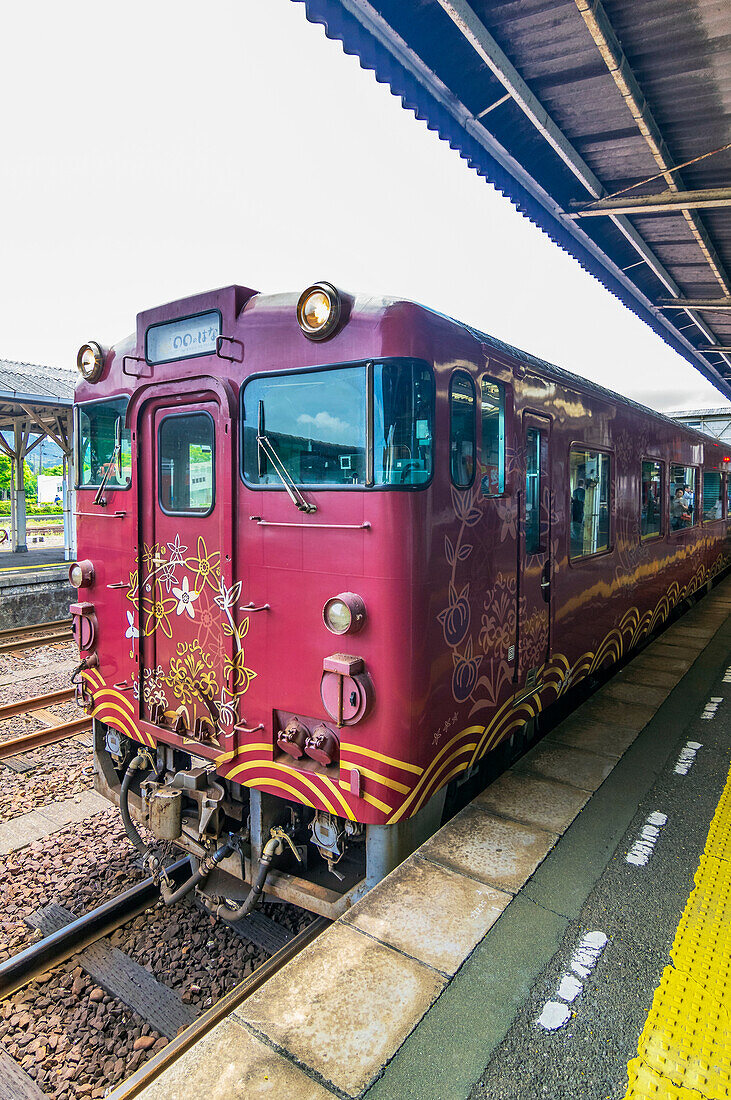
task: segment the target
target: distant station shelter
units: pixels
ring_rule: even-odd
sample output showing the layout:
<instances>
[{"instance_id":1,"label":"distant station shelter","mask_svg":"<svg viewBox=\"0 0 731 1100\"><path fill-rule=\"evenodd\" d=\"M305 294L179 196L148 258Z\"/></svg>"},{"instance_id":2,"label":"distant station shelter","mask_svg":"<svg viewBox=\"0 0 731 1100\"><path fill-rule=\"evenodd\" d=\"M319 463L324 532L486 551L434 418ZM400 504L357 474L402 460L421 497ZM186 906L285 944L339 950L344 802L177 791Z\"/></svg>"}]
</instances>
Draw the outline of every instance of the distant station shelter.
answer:
<instances>
[{"instance_id":1,"label":"distant station shelter","mask_svg":"<svg viewBox=\"0 0 731 1100\"><path fill-rule=\"evenodd\" d=\"M0 360L0 451L11 459L11 503L10 526L11 551L18 554L27 551L27 527L24 479L24 460L47 438L52 439L61 450L63 457L63 487L62 492L65 560L71 560L75 554L73 426L73 399L76 373L71 370Z\"/></svg>"},{"instance_id":2,"label":"distant station shelter","mask_svg":"<svg viewBox=\"0 0 731 1100\"><path fill-rule=\"evenodd\" d=\"M731 443L731 405L726 407L672 412L667 415L691 427L697 429L725 443Z\"/></svg>"}]
</instances>

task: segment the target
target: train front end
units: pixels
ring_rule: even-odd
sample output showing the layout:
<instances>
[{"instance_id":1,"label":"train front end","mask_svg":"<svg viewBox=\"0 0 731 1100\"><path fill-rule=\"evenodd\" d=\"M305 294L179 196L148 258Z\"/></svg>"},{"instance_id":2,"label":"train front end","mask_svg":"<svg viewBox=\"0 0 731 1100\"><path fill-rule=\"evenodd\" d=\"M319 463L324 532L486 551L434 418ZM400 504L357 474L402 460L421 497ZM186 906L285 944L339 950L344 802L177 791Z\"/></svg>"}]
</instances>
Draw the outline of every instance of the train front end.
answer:
<instances>
[{"instance_id":1,"label":"train front end","mask_svg":"<svg viewBox=\"0 0 731 1100\"><path fill-rule=\"evenodd\" d=\"M348 299L326 283L298 295L263 296L235 286L140 313L135 335L108 351L89 343L78 353L82 378L76 394L78 562L70 573L79 596L72 610L81 656L78 699L94 718L97 789L120 806L128 835L160 876L168 901L182 895L161 869L167 852L180 848L191 856L191 875L181 892L195 889L211 911L231 921L248 913L262 891L334 918L439 825L444 792L427 798L420 782L428 757L424 687L431 668L427 645L429 528L434 461L435 382L415 306Z\"/></svg>"}]
</instances>

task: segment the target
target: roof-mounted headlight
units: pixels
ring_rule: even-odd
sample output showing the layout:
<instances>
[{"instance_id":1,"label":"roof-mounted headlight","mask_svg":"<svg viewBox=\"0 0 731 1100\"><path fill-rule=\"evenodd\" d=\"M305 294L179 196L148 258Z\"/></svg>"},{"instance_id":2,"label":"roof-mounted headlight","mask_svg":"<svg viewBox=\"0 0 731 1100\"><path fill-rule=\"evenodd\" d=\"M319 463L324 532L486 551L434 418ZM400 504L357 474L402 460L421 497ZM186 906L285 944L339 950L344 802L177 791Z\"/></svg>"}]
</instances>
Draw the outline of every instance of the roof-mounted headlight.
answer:
<instances>
[{"instance_id":1,"label":"roof-mounted headlight","mask_svg":"<svg viewBox=\"0 0 731 1100\"><path fill-rule=\"evenodd\" d=\"M326 282L321 282L310 286L300 296L297 306L297 320L304 335L309 339L315 341L323 340L333 334L340 320L341 314L341 298L339 292L333 285Z\"/></svg>"},{"instance_id":2,"label":"roof-mounted headlight","mask_svg":"<svg viewBox=\"0 0 731 1100\"><path fill-rule=\"evenodd\" d=\"M84 379L88 382L92 383L97 381L101 375L104 363L104 356L101 348L99 344L95 342L89 342L80 348L77 355L77 367Z\"/></svg>"}]
</instances>

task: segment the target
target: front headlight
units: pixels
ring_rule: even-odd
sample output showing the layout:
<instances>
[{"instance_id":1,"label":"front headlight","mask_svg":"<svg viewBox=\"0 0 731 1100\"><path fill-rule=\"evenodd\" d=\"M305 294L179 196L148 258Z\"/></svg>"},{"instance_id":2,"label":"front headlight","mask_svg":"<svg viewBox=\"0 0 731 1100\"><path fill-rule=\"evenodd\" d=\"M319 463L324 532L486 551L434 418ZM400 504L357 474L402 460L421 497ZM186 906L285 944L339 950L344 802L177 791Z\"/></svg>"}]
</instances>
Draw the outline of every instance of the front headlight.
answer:
<instances>
[{"instance_id":1,"label":"front headlight","mask_svg":"<svg viewBox=\"0 0 731 1100\"><path fill-rule=\"evenodd\" d=\"M87 559L73 564L72 564L69 570L69 580L71 585L78 589L91 586L94 579L94 568L93 563Z\"/></svg>"},{"instance_id":2,"label":"front headlight","mask_svg":"<svg viewBox=\"0 0 731 1100\"><path fill-rule=\"evenodd\" d=\"M104 361L104 357L100 345L95 342L90 342L81 346L77 354L77 367L80 372L86 381L92 383L98 380L102 372Z\"/></svg>"},{"instance_id":3,"label":"front headlight","mask_svg":"<svg viewBox=\"0 0 731 1100\"><path fill-rule=\"evenodd\" d=\"M357 594L348 592L329 599L326 603L323 610L323 619L326 626L332 633L339 635L358 632L365 623L366 613L364 601Z\"/></svg>"},{"instance_id":4,"label":"front headlight","mask_svg":"<svg viewBox=\"0 0 731 1100\"><path fill-rule=\"evenodd\" d=\"M308 287L300 296L297 306L297 319L303 334L313 341L324 340L335 331L341 316L341 301L339 292L332 284L321 282Z\"/></svg>"}]
</instances>

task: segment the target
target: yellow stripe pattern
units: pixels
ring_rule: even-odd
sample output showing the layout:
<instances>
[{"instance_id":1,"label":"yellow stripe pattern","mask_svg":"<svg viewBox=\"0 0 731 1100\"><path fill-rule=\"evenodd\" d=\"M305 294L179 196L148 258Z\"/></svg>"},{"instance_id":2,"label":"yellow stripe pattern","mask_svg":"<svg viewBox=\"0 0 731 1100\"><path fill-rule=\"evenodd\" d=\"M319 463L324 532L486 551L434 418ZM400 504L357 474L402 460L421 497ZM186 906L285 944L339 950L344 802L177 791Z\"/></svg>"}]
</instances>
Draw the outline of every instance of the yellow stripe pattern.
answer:
<instances>
[{"instance_id":1,"label":"yellow stripe pattern","mask_svg":"<svg viewBox=\"0 0 731 1100\"><path fill-rule=\"evenodd\" d=\"M706 846L694 878L695 885L678 926L670 954L675 966L666 967L638 1043L638 1056L628 1064L629 1085L624 1100L724 1100L731 1095L731 770L707 836Z\"/></svg>"}]
</instances>

